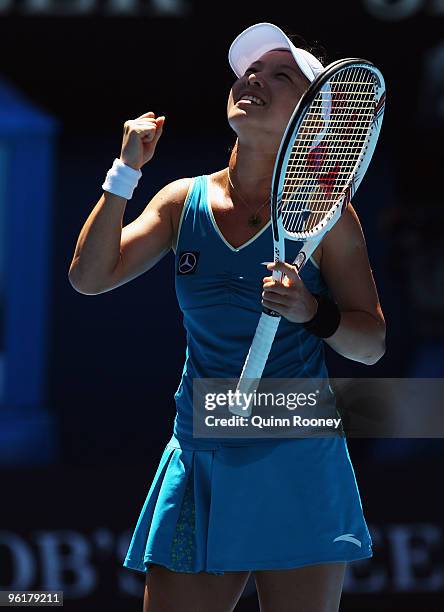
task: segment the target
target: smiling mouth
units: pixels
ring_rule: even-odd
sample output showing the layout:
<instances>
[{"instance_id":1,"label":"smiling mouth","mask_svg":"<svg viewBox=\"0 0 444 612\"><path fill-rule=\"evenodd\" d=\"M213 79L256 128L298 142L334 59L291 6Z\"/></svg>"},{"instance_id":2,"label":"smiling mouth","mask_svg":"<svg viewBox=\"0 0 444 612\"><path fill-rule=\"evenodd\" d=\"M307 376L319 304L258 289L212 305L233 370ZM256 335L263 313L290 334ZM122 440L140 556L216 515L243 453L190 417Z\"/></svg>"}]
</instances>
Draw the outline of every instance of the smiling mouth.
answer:
<instances>
[{"instance_id":1,"label":"smiling mouth","mask_svg":"<svg viewBox=\"0 0 444 612\"><path fill-rule=\"evenodd\" d=\"M241 99L235 104L243 104L251 106L260 108L264 106L266 105L260 105L251 101L252 100Z\"/></svg>"},{"instance_id":2,"label":"smiling mouth","mask_svg":"<svg viewBox=\"0 0 444 612\"><path fill-rule=\"evenodd\" d=\"M238 100L238 102L243 101L249 102L256 105L260 106L264 106L265 104L264 100L260 97L248 92L243 92L240 96Z\"/></svg>"}]
</instances>

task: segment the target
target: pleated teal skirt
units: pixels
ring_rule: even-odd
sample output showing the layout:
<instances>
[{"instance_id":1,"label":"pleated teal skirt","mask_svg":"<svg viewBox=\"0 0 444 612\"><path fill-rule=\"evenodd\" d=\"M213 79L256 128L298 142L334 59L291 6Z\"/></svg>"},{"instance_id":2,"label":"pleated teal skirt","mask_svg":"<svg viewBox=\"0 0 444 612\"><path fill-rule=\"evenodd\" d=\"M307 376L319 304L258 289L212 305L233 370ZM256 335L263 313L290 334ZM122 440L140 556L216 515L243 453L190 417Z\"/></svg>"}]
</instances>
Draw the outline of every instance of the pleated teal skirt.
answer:
<instances>
[{"instance_id":1,"label":"pleated teal skirt","mask_svg":"<svg viewBox=\"0 0 444 612\"><path fill-rule=\"evenodd\" d=\"M357 560L372 557L372 540L364 517L359 493L345 438L340 437L283 439L250 446L219 447L212 450L196 450L198 444L181 441L173 436L166 446L137 522L123 565L128 568L146 573L151 563L159 564L178 572L205 572L221 574L227 571L245 571L294 568L319 563Z\"/></svg>"}]
</instances>

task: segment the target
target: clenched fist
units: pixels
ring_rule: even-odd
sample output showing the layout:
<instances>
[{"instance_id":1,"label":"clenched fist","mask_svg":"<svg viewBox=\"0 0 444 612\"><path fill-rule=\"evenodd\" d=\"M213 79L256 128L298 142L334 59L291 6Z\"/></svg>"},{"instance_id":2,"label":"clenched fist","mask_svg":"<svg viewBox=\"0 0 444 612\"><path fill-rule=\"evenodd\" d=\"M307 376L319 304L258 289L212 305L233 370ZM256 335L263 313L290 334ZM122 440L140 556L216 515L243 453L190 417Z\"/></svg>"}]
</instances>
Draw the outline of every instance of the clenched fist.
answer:
<instances>
[{"instance_id":1,"label":"clenched fist","mask_svg":"<svg viewBox=\"0 0 444 612\"><path fill-rule=\"evenodd\" d=\"M165 119L165 116L161 116L156 119L154 112L148 112L133 120L126 121L124 125L124 133L120 158L122 162L131 167L138 170L153 157L157 143L162 133Z\"/></svg>"}]
</instances>

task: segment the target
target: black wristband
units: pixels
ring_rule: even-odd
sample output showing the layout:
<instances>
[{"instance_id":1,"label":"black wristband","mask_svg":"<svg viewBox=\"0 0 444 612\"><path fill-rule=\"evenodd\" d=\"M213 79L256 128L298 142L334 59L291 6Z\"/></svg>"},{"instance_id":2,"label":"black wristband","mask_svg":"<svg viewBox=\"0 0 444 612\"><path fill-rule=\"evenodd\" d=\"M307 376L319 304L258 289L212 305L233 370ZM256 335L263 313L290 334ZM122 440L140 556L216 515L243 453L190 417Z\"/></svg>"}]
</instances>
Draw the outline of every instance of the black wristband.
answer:
<instances>
[{"instance_id":1,"label":"black wristband","mask_svg":"<svg viewBox=\"0 0 444 612\"><path fill-rule=\"evenodd\" d=\"M329 296L321 294L313 294L318 303L318 308L316 314L310 321L303 323L303 325L307 331L321 338L327 338L331 336L335 333L339 326L341 318L341 314L337 305Z\"/></svg>"}]
</instances>

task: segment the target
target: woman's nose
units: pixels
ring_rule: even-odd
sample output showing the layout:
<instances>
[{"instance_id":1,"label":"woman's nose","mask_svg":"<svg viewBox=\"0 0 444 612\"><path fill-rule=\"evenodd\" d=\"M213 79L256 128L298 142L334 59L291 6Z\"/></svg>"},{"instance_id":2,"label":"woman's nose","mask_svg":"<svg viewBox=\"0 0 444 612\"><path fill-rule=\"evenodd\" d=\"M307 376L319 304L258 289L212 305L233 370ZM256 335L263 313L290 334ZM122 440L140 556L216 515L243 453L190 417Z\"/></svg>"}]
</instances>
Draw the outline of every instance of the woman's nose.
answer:
<instances>
[{"instance_id":1,"label":"woman's nose","mask_svg":"<svg viewBox=\"0 0 444 612\"><path fill-rule=\"evenodd\" d=\"M250 84L254 83L262 87L263 85L261 79L257 77L255 73L251 73L247 78L248 83Z\"/></svg>"}]
</instances>

